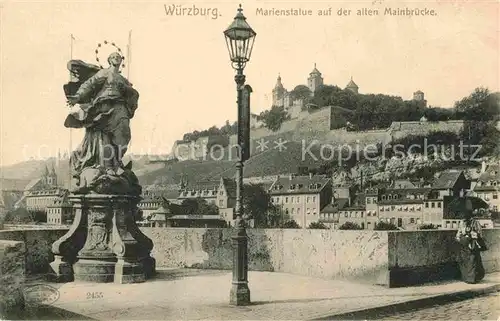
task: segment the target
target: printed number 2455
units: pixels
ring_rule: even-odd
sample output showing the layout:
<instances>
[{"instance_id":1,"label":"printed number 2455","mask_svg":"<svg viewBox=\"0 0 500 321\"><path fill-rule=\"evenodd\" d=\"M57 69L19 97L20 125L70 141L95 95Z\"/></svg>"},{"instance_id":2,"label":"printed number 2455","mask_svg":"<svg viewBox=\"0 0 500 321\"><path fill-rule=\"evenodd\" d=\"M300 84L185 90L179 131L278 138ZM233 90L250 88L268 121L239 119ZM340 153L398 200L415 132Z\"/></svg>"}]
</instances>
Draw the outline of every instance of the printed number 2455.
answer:
<instances>
[{"instance_id":1,"label":"printed number 2455","mask_svg":"<svg viewBox=\"0 0 500 321\"><path fill-rule=\"evenodd\" d=\"M88 300L89 299L99 299L103 298L103 293L101 292L87 292L86 296Z\"/></svg>"}]
</instances>

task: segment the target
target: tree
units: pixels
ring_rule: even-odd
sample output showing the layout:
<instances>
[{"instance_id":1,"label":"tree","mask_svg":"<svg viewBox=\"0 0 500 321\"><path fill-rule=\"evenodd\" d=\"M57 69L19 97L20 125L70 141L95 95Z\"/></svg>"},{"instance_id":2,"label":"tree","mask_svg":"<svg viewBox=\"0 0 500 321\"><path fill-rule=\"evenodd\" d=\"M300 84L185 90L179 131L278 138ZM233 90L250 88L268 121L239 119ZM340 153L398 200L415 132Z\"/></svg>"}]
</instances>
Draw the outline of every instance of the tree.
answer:
<instances>
[{"instance_id":1,"label":"tree","mask_svg":"<svg viewBox=\"0 0 500 321\"><path fill-rule=\"evenodd\" d=\"M321 222L314 222L310 223L310 224L308 228L311 229L329 229L328 227Z\"/></svg>"},{"instance_id":2,"label":"tree","mask_svg":"<svg viewBox=\"0 0 500 321\"><path fill-rule=\"evenodd\" d=\"M270 223L269 214L272 213L274 218L277 214L277 210L272 204L270 195L266 191L261 184L249 184L243 186L243 194L242 196L244 213L249 215L250 217L254 219L254 226L257 228L264 228L269 227Z\"/></svg>"},{"instance_id":3,"label":"tree","mask_svg":"<svg viewBox=\"0 0 500 321\"><path fill-rule=\"evenodd\" d=\"M298 85L290 92L290 96L292 100L303 100L304 102L308 100L311 96L311 91L308 86L302 85Z\"/></svg>"},{"instance_id":4,"label":"tree","mask_svg":"<svg viewBox=\"0 0 500 321\"><path fill-rule=\"evenodd\" d=\"M272 131L278 131L281 127L282 123L290 118L288 114L285 110L283 106L274 106L269 110L267 110L261 113L260 117L261 117L265 127Z\"/></svg>"},{"instance_id":5,"label":"tree","mask_svg":"<svg viewBox=\"0 0 500 321\"><path fill-rule=\"evenodd\" d=\"M396 226L392 223L381 221L379 221L379 222L375 224L374 230L398 230L398 227Z\"/></svg>"},{"instance_id":6,"label":"tree","mask_svg":"<svg viewBox=\"0 0 500 321\"><path fill-rule=\"evenodd\" d=\"M339 229L342 230L362 230L363 228L359 225L355 223L351 222L346 222L340 226Z\"/></svg>"},{"instance_id":7,"label":"tree","mask_svg":"<svg viewBox=\"0 0 500 321\"><path fill-rule=\"evenodd\" d=\"M195 199L187 199L183 200L180 206L180 209L183 215L218 215L219 213L218 207L214 204L209 203L205 200L201 198L197 198Z\"/></svg>"},{"instance_id":8,"label":"tree","mask_svg":"<svg viewBox=\"0 0 500 321\"><path fill-rule=\"evenodd\" d=\"M327 85L322 85L318 87L314 93L314 97L311 100L311 102L321 108L322 107L330 105L335 105L337 104L332 104L332 96L336 93L342 91L339 87L335 86Z\"/></svg>"},{"instance_id":9,"label":"tree","mask_svg":"<svg viewBox=\"0 0 500 321\"><path fill-rule=\"evenodd\" d=\"M455 102L454 108L459 115L463 115L466 118L470 120L475 120L486 119L480 113L481 106L486 102L490 94L488 89L483 87L478 87L468 96L463 98L459 101Z\"/></svg>"},{"instance_id":10,"label":"tree","mask_svg":"<svg viewBox=\"0 0 500 321\"><path fill-rule=\"evenodd\" d=\"M425 111L424 115L427 119L429 121L445 121L453 119L455 116L454 110L455 109L434 107L435 108L429 108Z\"/></svg>"},{"instance_id":11,"label":"tree","mask_svg":"<svg viewBox=\"0 0 500 321\"><path fill-rule=\"evenodd\" d=\"M300 227L296 221L294 220L290 220L283 223L282 228L291 229L299 229Z\"/></svg>"}]
</instances>

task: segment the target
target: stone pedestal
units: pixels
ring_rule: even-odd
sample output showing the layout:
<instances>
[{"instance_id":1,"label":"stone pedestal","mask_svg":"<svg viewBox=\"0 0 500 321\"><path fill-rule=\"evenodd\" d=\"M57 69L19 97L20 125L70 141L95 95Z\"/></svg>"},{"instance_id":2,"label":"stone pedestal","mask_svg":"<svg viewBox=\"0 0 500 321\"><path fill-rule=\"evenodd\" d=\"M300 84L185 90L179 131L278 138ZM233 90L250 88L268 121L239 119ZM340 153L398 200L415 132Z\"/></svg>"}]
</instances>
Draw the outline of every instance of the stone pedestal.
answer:
<instances>
[{"instance_id":1,"label":"stone pedestal","mask_svg":"<svg viewBox=\"0 0 500 321\"><path fill-rule=\"evenodd\" d=\"M152 241L141 232L135 223L134 216L139 198L125 195L85 194L87 195L71 195L70 200L74 203L75 213L75 220L69 232L53 244L53 251L56 259L51 264L59 281L77 280L102 283L110 282L123 283L132 283L143 282L155 273L155 261L150 255L153 245Z\"/></svg>"}]
</instances>

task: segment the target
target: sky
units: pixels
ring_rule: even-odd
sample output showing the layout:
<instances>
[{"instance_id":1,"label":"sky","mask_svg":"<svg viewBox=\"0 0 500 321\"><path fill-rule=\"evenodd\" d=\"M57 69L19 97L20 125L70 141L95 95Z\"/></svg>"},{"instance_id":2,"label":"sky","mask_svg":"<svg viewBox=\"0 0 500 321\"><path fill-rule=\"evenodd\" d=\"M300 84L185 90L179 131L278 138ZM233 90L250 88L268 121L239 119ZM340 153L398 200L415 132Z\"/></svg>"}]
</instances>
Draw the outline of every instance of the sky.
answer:
<instances>
[{"instance_id":1,"label":"sky","mask_svg":"<svg viewBox=\"0 0 500 321\"><path fill-rule=\"evenodd\" d=\"M132 29L131 56L124 58L130 69L123 70L140 94L139 107L131 122L132 136L130 152L138 154L168 154L175 140L181 139L184 133L223 125L226 120L236 121L236 94L234 76L222 31L233 21L238 3L233 1L200 1L195 2L179 1L175 2L91 1L84 2L40 1L25 2L3 1L0 5L0 112L1 119L0 165L4 166L33 158L55 157L60 150L74 149L83 137L83 129L68 130L63 125L68 109L62 87L70 78L65 64L72 58L94 63L97 44L106 40L115 43L126 52L129 33ZM384 93L411 99L413 91L422 90L430 105L448 107L481 85L493 91L499 90L499 1L374 1L246 1L241 2L248 22L257 33L252 56L245 70L247 82L252 86L251 111L258 114L272 105L271 92L279 72L286 89L291 90L297 85L306 83L315 62L326 83L345 87L351 76L360 88L360 93ZM217 19L210 16L167 15L164 8L173 5L189 8L217 8ZM383 16L384 8L434 9L437 16ZM257 13L258 8L294 9L313 10L313 16L264 16ZM356 9L380 9L379 16L356 16ZM317 16L317 10L332 8L332 16ZM340 8L353 10L350 16L337 16ZM71 51L70 34L75 37Z\"/></svg>"}]
</instances>

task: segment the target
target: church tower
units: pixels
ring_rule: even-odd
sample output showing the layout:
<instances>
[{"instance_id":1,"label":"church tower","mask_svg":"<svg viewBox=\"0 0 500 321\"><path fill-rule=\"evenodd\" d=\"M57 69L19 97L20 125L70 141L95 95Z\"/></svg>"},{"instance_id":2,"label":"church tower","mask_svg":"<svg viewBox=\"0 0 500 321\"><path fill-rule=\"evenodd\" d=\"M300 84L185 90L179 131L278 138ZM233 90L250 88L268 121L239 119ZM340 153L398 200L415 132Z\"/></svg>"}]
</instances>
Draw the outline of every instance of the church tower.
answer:
<instances>
[{"instance_id":1,"label":"church tower","mask_svg":"<svg viewBox=\"0 0 500 321\"><path fill-rule=\"evenodd\" d=\"M347 85L345 89L348 90L349 90L357 94L359 89L359 88L353 80L351 76L351 79L349 83Z\"/></svg>"},{"instance_id":2,"label":"church tower","mask_svg":"<svg viewBox=\"0 0 500 321\"><path fill-rule=\"evenodd\" d=\"M275 87L272 91L272 106L276 106L283 107L284 105L284 98L286 91L281 81L281 77L279 74L277 80Z\"/></svg>"},{"instance_id":3,"label":"church tower","mask_svg":"<svg viewBox=\"0 0 500 321\"><path fill-rule=\"evenodd\" d=\"M311 91L312 94L314 94L315 90L322 85L323 85L323 80L322 75L316 67L316 63L314 63L314 67L313 71L309 74L308 82L308 86Z\"/></svg>"},{"instance_id":4,"label":"church tower","mask_svg":"<svg viewBox=\"0 0 500 321\"><path fill-rule=\"evenodd\" d=\"M48 169L49 168L46 168L47 178L47 183L49 186L53 186L53 187L57 186L57 176L54 165L52 165L52 168L49 174Z\"/></svg>"},{"instance_id":5,"label":"church tower","mask_svg":"<svg viewBox=\"0 0 500 321\"><path fill-rule=\"evenodd\" d=\"M50 175L49 170L47 166L45 166L45 170L43 174L42 179L44 185L50 185L49 181L49 177Z\"/></svg>"}]
</instances>

